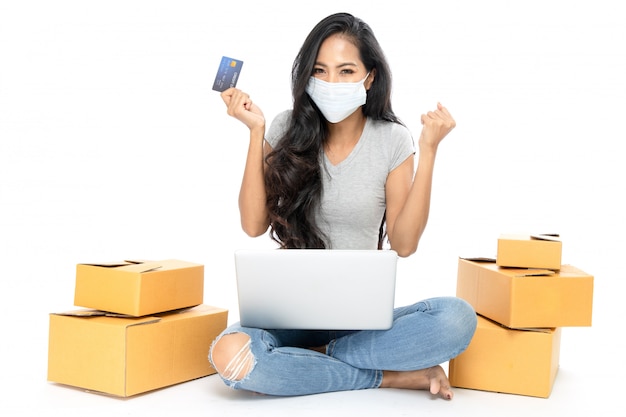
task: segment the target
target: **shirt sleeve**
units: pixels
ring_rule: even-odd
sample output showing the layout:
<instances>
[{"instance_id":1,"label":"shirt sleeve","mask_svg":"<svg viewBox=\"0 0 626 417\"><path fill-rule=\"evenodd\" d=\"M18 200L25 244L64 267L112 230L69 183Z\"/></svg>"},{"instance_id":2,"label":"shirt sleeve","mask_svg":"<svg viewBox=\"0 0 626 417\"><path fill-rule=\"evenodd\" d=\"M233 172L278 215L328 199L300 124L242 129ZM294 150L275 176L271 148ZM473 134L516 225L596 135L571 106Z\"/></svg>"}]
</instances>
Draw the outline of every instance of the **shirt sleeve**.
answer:
<instances>
[{"instance_id":1,"label":"shirt sleeve","mask_svg":"<svg viewBox=\"0 0 626 417\"><path fill-rule=\"evenodd\" d=\"M291 110L285 110L277 115L272 121L268 130L267 130L265 139L273 149L277 143L287 130L290 117L291 113Z\"/></svg>"},{"instance_id":2,"label":"shirt sleeve","mask_svg":"<svg viewBox=\"0 0 626 417\"><path fill-rule=\"evenodd\" d=\"M393 149L390 155L391 157L389 168L389 172L393 170L403 163L409 156L415 154L415 144L411 132L405 126L395 123L394 122L392 132L392 137Z\"/></svg>"}]
</instances>

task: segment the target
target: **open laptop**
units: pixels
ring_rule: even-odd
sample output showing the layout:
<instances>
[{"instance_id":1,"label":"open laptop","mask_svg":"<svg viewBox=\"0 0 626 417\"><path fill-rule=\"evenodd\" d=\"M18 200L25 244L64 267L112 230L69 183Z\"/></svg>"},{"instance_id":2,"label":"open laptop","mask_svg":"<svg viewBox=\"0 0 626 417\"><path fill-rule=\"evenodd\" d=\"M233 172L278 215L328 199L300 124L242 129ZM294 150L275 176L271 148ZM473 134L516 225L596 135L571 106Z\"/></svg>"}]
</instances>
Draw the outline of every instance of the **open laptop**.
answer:
<instances>
[{"instance_id":1,"label":"open laptop","mask_svg":"<svg viewBox=\"0 0 626 417\"><path fill-rule=\"evenodd\" d=\"M398 254L391 250L363 250L277 249L271 250L257 249L253 250L239 250L235 252L235 261L240 320L241 326L272 329L353 330L388 330L392 326L395 295L396 270Z\"/></svg>"}]
</instances>

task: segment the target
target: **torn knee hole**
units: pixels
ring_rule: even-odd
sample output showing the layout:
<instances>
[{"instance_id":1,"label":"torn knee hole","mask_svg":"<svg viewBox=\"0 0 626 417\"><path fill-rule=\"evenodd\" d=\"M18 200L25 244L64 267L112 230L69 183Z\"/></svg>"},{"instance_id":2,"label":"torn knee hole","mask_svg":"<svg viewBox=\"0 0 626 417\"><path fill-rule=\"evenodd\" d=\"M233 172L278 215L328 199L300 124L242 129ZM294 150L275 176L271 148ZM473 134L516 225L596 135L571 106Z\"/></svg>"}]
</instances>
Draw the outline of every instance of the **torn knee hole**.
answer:
<instances>
[{"instance_id":1,"label":"torn knee hole","mask_svg":"<svg viewBox=\"0 0 626 417\"><path fill-rule=\"evenodd\" d=\"M232 381L238 381L243 379L252 370L254 363L254 357L250 347L251 341L249 335L242 333L232 333L234 334L225 335L215 344L212 355L214 364L217 370L223 378Z\"/></svg>"}]
</instances>

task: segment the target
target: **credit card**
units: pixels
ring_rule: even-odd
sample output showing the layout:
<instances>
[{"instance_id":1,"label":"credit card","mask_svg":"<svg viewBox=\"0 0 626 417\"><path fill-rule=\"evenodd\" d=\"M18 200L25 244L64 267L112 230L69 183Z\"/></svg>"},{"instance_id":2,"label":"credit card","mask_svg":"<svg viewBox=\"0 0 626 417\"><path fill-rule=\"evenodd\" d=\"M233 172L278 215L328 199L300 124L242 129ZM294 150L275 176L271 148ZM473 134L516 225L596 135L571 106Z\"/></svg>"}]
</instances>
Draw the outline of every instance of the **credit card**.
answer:
<instances>
[{"instance_id":1,"label":"credit card","mask_svg":"<svg viewBox=\"0 0 626 417\"><path fill-rule=\"evenodd\" d=\"M223 56L217 72L213 86L213 90L221 92L231 87L235 87L237 83L243 63L243 61L224 56Z\"/></svg>"}]
</instances>

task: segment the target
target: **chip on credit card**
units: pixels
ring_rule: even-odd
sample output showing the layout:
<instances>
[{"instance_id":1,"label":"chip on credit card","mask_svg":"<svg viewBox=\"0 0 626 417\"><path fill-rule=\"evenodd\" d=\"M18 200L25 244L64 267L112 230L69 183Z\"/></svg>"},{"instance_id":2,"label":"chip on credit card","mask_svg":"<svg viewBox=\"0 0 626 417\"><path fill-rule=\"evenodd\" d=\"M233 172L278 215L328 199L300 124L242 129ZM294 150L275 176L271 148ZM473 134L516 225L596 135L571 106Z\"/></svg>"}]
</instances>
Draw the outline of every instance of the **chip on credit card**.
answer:
<instances>
[{"instance_id":1,"label":"chip on credit card","mask_svg":"<svg viewBox=\"0 0 626 417\"><path fill-rule=\"evenodd\" d=\"M224 56L223 55L213 86L213 90L221 92L231 87L235 87L237 83L243 63L243 61Z\"/></svg>"}]
</instances>

